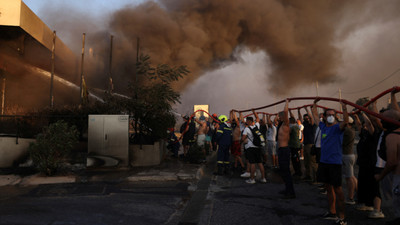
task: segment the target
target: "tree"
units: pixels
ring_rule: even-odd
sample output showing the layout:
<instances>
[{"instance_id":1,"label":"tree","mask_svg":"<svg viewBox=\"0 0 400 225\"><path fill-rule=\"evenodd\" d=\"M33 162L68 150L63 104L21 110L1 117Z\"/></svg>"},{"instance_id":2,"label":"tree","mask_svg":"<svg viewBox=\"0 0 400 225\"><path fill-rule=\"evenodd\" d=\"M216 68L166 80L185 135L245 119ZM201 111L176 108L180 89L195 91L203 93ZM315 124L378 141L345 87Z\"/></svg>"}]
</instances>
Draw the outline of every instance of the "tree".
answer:
<instances>
[{"instance_id":1,"label":"tree","mask_svg":"<svg viewBox=\"0 0 400 225\"><path fill-rule=\"evenodd\" d=\"M135 142L141 142L143 135L151 136L151 139L155 140L165 136L167 128L175 126L175 118L172 112L172 104L180 103L180 93L176 91L171 87L171 83L177 81L185 76L189 73L186 66L172 67L166 64L160 64L155 68L151 66L150 57L146 55L141 55L136 65L137 76L139 77L138 82L132 83L128 86L131 94L131 98L127 100L126 104L128 112L135 118L136 136Z\"/></svg>"}]
</instances>

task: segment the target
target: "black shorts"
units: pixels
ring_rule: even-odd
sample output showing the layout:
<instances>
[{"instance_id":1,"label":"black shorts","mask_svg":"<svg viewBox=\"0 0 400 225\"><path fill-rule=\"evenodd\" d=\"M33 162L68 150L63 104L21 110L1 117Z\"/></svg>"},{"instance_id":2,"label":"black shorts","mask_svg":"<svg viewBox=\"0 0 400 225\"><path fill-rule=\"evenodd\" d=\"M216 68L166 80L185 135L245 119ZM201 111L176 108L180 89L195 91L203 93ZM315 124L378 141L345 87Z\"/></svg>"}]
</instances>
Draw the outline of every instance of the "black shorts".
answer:
<instances>
[{"instance_id":1,"label":"black shorts","mask_svg":"<svg viewBox=\"0 0 400 225\"><path fill-rule=\"evenodd\" d=\"M319 163L317 174L317 181L320 182L332 185L332 186L337 187L342 186L342 165L340 164L333 164Z\"/></svg>"},{"instance_id":2,"label":"black shorts","mask_svg":"<svg viewBox=\"0 0 400 225\"><path fill-rule=\"evenodd\" d=\"M262 163L262 153L260 148L248 148L246 152L247 159L248 159L250 164L258 163Z\"/></svg>"}]
</instances>

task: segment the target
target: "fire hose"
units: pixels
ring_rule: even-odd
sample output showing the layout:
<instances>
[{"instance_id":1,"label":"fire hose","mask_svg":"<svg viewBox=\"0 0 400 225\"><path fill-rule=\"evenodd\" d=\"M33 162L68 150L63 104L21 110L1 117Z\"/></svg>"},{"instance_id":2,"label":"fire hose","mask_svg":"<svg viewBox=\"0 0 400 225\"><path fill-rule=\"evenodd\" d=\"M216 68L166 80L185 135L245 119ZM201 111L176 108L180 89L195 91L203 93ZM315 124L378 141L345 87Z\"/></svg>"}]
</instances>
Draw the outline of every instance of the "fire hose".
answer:
<instances>
[{"instance_id":1,"label":"fire hose","mask_svg":"<svg viewBox=\"0 0 400 225\"><path fill-rule=\"evenodd\" d=\"M385 117L375 112L368 109L367 107L374 102L381 98L385 95L389 93L395 93L400 92L400 87L396 86L386 90L381 93L370 100L362 106L356 104L345 99L341 99L329 97L318 97L320 96L312 97L300 97L286 98L290 101L301 100L323 100L328 101L343 102L344 104L352 106L358 110L348 113L351 114L356 114L362 111L366 113L376 117L387 122L395 124L400 126L400 122L387 117ZM238 110L232 109L232 111L240 113L244 112L253 111L269 108L273 106L285 103L286 99L268 105L250 109L242 110ZM217 118L215 118L206 111L201 109L196 111L189 117L188 121L184 130L186 130L189 125L189 121L194 117L197 112L203 112L209 115L215 122L219 122ZM307 104L299 107L289 108L289 110L295 110L312 106L315 104ZM278 113L273 113L261 112L262 114L269 115L275 115ZM319 108L326 109L330 108L319 105L315 105ZM184 131L178 141L180 141L185 133ZM251 116L253 113L244 116L244 118ZM344 113L340 111L337 111L337 113ZM182 114L174 113L178 115Z\"/></svg>"},{"instance_id":2,"label":"fire hose","mask_svg":"<svg viewBox=\"0 0 400 225\"><path fill-rule=\"evenodd\" d=\"M400 87L394 87L392 88L387 90L381 93L366 103L362 106L356 104L344 99L333 98L329 97L300 97L288 98L289 101L298 100L323 100L330 101L343 102L344 104L352 106L358 109L358 110L354 112L350 112L349 114L353 114L358 113L363 110L366 113L376 117L380 119L397 125L400 126L400 121L397 121L390 118L386 117L383 116L378 113L372 111L367 108L366 107L373 102L382 97L388 93L394 92L396 93L400 91ZM242 112L246 112L250 111L263 109L271 107L285 102L287 100L282 100L277 102L276 102L269 105L251 109L243 110L233 110L233 111L241 113ZM294 108L290 108L290 110L293 110L306 107L311 105L305 105L300 107ZM319 106L318 107L326 109L328 109L327 107ZM276 113L274 114L269 114L271 115L275 115ZM250 114L246 116L249 116L253 114ZM339 113L343 113L341 112L339 111Z\"/></svg>"}]
</instances>

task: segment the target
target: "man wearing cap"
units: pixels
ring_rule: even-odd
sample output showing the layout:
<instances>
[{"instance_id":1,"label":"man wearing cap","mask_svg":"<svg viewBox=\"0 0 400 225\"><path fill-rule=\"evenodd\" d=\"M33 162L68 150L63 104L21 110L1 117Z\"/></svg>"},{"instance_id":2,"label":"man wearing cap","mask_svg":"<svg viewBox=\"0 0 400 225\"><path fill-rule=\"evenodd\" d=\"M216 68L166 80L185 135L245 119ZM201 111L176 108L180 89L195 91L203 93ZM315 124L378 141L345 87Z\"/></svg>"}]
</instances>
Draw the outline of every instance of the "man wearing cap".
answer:
<instances>
[{"instance_id":1,"label":"man wearing cap","mask_svg":"<svg viewBox=\"0 0 400 225\"><path fill-rule=\"evenodd\" d=\"M244 129L241 141L246 142L245 146L247 153L246 153L248 161L250 165L250 178L245 182L250 184L254 184L256 183L255 178L256 165L258 165L261 175L260 183L267 183L267 181L265 177L265 172L264 167L262 163L262 153L260 147L258 147L253 143L254 137L254 133L253 135L252 129L258 129L260 125L258 122L254 124L254 120L253 117L247 117L246 120L247 127ZM255 111L253 109L253 114L256 115Z\"/></svg>"}]
</instances>

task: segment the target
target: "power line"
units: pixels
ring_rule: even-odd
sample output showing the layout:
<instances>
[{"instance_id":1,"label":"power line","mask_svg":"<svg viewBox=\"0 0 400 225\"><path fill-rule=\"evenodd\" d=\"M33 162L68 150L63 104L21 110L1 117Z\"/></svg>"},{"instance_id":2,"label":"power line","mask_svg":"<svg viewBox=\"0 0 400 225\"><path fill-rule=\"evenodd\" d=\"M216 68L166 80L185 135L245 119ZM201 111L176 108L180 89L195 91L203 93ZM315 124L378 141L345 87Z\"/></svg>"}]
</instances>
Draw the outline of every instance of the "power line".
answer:
<instances>
[{"instance_id":1,"label":"power line","mask_svg":"<svg viewBox=\"0 0 400 225\"><path fill-rule=\"evenodd\" d=\"M331 97L335 96L339 91L338 90L333 93L333 94L327 96Z\"/></svg>"},{"instance_id":2,"label":"power line","mask_svg":"<svg viewBox=\"0 0 400 225\"><path fill-rule=\"evenodd\" d=\"M361 92L363 92L372 88L380 84L386 80L393 76L400 71L400 68L399 68L392 73L386 77L382 80L371 86L370 87L355 91L349 92L343 91L342 89L342 93L349 94L353 94Z\"/></svg>"}]
</instances>

